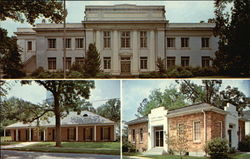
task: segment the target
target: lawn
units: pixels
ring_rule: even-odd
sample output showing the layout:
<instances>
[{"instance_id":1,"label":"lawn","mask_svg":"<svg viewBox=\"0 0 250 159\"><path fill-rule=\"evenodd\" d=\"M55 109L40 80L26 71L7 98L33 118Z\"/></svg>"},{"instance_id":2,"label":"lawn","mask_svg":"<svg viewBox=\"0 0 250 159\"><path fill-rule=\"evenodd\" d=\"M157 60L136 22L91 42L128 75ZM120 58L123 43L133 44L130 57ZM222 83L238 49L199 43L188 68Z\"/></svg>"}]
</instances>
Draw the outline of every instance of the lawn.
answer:
<instances>
[{"instance_id":1,"label":"lawn","mask_svg":"<svg viewBox=\"0 0 250 159\"><path fill-rule=\"evenodd\" d=\"M180 156L172 155L158 155L156 156L146 156L144 157L155 159L180 159ZM230 159L250 159L250 154L236 153L234 154L230 154L229 157L230 155ZM210 159L206 157L196 157L188 156L184 156L183 159Z\"/></svg>"},{"instance_id":2,"label":"lawn","mask_svg":"<svg viewBox=\"0 0 250 159\"><path fill-rule=\"evenodd\" d=\"M8 145L13 145L21 143L22 142L1 142L0 144L1 146Z\"/></svg>"},{"instance_id":3,"label":"lawn","mask_svg":"<svg viewBox=\"0 0 250 159\"><path fill-rule=\"evenodd\" d=\"M55 152L74 153L82 153L97 154L101 154L120 155L120 143L118 142L62 142L62 147L53 147L55 146L55 142L44 142L20 148L11 148L16 150L31 151L50 152Z\"/></svg>"}]
</instances>

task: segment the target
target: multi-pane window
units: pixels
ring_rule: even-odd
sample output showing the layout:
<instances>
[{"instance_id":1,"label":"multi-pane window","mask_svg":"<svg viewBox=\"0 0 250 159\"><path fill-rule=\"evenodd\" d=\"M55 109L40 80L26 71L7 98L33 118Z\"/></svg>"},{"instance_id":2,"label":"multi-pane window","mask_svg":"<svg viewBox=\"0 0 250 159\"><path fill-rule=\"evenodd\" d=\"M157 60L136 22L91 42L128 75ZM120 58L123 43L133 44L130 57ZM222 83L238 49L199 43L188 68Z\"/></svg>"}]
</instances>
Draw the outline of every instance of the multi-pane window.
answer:
<instances>
[{"instance_id":1,"label":"multi-pane window","mask_svg":"<svg viewBox=\"0 0 250 159\"><path fill-rule=\"evenodd\" d=\"M56 39L48 39L48 48L56 48Z\"/></svg>"},{"instance_id":2,"label":"multi-pane window","mask_svg":"<svg viewBox=\"0 0 250 159\"><path fill-rule=\"evenodd\" d=\"M68 139L71 140L75 140L75 128L69 128L68 131Z\"/></svg>"},{"instance_id":3,"label":"multi-pane window","mask_svg":"<svg viewBox=\"0 0 250 159\"><path fill-rule=\"evenodd\" d=\"M194 132L193 140L196 141L200 141L201 135L200 125L200 121L197 121L192 124L194 124L193 127L193 134Z\"/></svg>"},{"instance_id":4,"label":"multi-pane window","mask_svg":"<svg viewBox=\"0 0 250 159\"><path fill-rule=\"evenodd\" d=\"M223 135L222 133L223 131L223 127L222 129L223 124L222 126L222 121L219 121L218 124L219 133L219 137L221 137L222 139Z\"/></svg>"},{"instance_id":5,"label":"multi-pane window","mask_svg":"<svg viewBox=\"0 0 250 159\"><path fill-rule=\"evenodd\" d=\"M104 127L103 130L103 140L110 140L110 128L108 127Z\"/></svg>"},{"instance_id":6,"label":"multi-pane window","mask_svg":"<svg viewBox=\"0 0 250 159\"><path fill-rule=\"evenodd\" d=\"M210 65L210 57L208 56L202 56L202 67L209 67Z\"/></svg>"},{"instance_id":7,"label":"multi-pane window","mask_svg":"<svg viewBox=\"0 0 250 159\"><path fill-rule=\"evenodd\" d=\"M28 51L32 50L32 41L28 41L27 45L28 45L27 49Z\"/></svg>"},{"instance_id":8,"label":"multi-pane window","mask_svg":"<svg viewBox=\"0 0 250 159\"><path fill-rule=\"evenodd\" d=\"M84 57L76 57L75 60L75 64L79 65L83 65L84 63Z\"/></svg>"},{"instance_id":9,"label":"multi-pane window","mask_svg":"<svg viewBox=\"0 0 250 159\"><path fill-rule=\"evenodd\" d=\"M121 47L124 48L130 48L130 32L128 31L123 31L125 32L121 32Z\"/></svg>"},{"instance_id":10,"label":"multi-pane window","mask_svg":"<svg viewBox=\"0 0 250 159\"><path fill-rule=\"evenodd\" d=\"M143 141L143 128L140 128L140 141Z\"/></svg>"},{"instance_id":11,"label":"multi-pane window","mask_svg":"<svg viewBox=\"0 0 250 159\"><path fill-rule=\"evenodd\" d=\"M168 68L171 67L175 66L175 59L177 58L173 57L167 57L167 66Z\"/></svg>"},{"instance_id":12,"label":"multi-pane window","mask_svg":"<svg viewBox=\"0 0 250 159\"><path fill-rule=\"evenodd\" d=\"M147 69L147 57L140 57L140 69Z\"/></svg>"},{"instance_id":13,"label":"multi-pane window","mask_svg":"<svg viewBox=\"0 0 250 159\"><path fill-rule=\"evenodd\" d=\"M54 58L48 58L48 69L51 70L56 70L56 58L52 57Z\"/></svg>"},{"instance_id":14,"label":"multi-pane window","mask_svg":"<svg viewBox=\"0 0 250 159\"><path fill-rule=\"evenodd\" d=\"M65 66L66 70L69 70L71 67L71 57L66 57L66 62L65 60L66 64L65 62L66 66L66 68ZM64 59L64 58L63 57L63 59ZM64 64L64 61L63 62Z\"/></svg>"},{"instance_id":15,"label":"multi-pane window","mask_svg":"<svg viewBox=\"0 0 250 159\"><path fill-rule=\"evenodd\" d=\"M111 47L110 42L111 44L111 38L110 31L104 31L103 34L104 49L105 48L110 48Z\"/></svg>"},{"instance_id":16,"label":"multi-pane window","mask_svg":"<svg viewBox=\"0 0 250 159\"><path fill-rule=\"evenodd\" d=\"M104 69L111 69L111 57L105 57L103 58L104 62Z\"/></svg>"},{"instance_id":17,"label":"multi-pane window","mask_svg":"<svg viewBox=\"0 0 250 159\"><path fill-rule=\"evenodd\" d=\"M135 130L136 129L132 129L132 140L134 143L136 139Z\"/></svg>"},{"instance_id":18,"label":"multi-pane window","mask_svg":"<svg viewBox=\"0 0 250 159\"><path fill-rule=\"evenodd\" d=\"M65 48L71 48L71 39L70 38L66 38L66 43ZM64 39L63 40L64 42Z\"/></svg>"},{"instance_id":19,"label":"multi-pane window","mask_svg":"<svg viewBox=\"0 0 250 159\"><path fill-rule=\"evenodd\" d=\"M188 57L181 57L181 66L184 67L188 67L189 66L189 62L190 58Z\"/></svg>"},{"instance_id":20,"label":"multi-pane window","mask_svg":"<svg viewBox=\"0 0 250 159\"><path fill-rule=\"evenodd\" d=\"M142 48L146 48L147 46L147 32L145 31L140 31L140 47Z\"/></svg>"},{"instance_id":21,"label":"multi-pane window","mask_svg":"<svg viewBox=\"0 0 250 159\"><path fill-rule=\"evenodd\" d=\"M175 46L175 38L167 38L167 47L170 48L174 48Z\"/></svg>"},{"instance_id":22,"label":"multi-pane window","mask_svg":"<svg viewBox=\"0 0 250 159\"><path fill-rule=\"evenodd\" d=\"M209 38L201 38L202 48L209 48Z\"/></svg>"},{"instance_id":23,"label":"multi-pane window","mask_svg":"<svg viewBox=\"0 0 250 159\"><path fill-rule=\"evenodd\" d=\"M181 47L184 48L189 47L189 38L181 38Z\"/></svg>"},{"instance_id":24,"label":"multi-pane window","mask_svg":"<svg viewBox=\"0 0 250 159\"><path fill-rule=\"evenodd\" d=\"M84 39L82 38L76 38L75 41L75 47L78 48L83 48L84 44Z\"/></svg>"}]
</instances>

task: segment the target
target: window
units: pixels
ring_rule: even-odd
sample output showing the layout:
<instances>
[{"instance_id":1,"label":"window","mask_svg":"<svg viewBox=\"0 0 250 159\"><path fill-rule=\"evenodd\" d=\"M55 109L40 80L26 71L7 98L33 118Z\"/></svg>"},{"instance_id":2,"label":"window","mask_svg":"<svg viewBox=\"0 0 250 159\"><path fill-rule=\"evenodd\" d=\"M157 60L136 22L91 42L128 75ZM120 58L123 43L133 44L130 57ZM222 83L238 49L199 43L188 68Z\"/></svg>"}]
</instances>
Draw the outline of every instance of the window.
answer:
<instances>
[{"instance_id":1,"label":"window","mask_svg":"<svg viewBox=\"0 0 250 159\"><path fill-rule=\"evenodd\" d=\"M27 45L28 45L27 49L28 51L32 50L32 41L28 41Z\"/></svg>"},{"instance_id":2,"label":"window","mask_svg":"<svg viewBox=\"0 0 250 159\"><path fill-rule=\"evenodd\" d=\"M143 141L143 128L140 128L140 141Z\"/></svg>"},{"instance_id":3,"label":"window","mask_svg":"<svg viewBox=\"0 0 250 159\"><path fill-rule=\"evenodd\" d=\"M121 47L124 48L130 48L130 32L126 31L127 32L121 32Z\"/></svg>"},{"instance_id":4,"label":"window","mask_svg":"<svg viewBox=\"0 0 250 159\"><path fill-rule=\"evenodd\" d=\"M209 48L209 38L201 38L202 46L202 48Z\"/></svg>"},{"instance_id":5,"label":"window","mask_svg":"<svg viewBox=\"0 0 250 159\"><path fill-rule=\"evenodd\" d=\"M193 127L193 131L194 135L193 140L196 141L200 141L201 134L200 127L200 121L195 122L192 124L194 124Z\"/></svg>"},{"instance_id":6,"label":"window","mask_svg":"<svg viewBox=\"0 0 250 159\"><path fill-rule=\"evenodd\" d=\"M167 57L167 66L168 68L171 67L175 66L175 59L177 58L173 57Z\"/></svg>"},{"instance_id":7,"label":"window","mask_svg":"<svg viewBox=\"0 0 250 159\"><path fill-rule=\"evenodd\" d=\"M175 46L175 38L167 38L167 47L170 48L174 48Z\"/></svg>"},{"instance_id":8,"label":"window","mask_svg":"<svg viewBox=\"0 0 250 159\"><path fill-rule=\"evenodd\" d=\"M210 65L210 57L208 56L202 56L202 67L209 67Z\"/></svg>"},{"instance_id":9,"label":"window","mask_svg":"<svg viewBox=\"0 0 250 159\"><path fill-rule=\"evenodd\" d=\"M145 31L141 31L140 34L140 47L142 48L146 48L147 46L147 32Z\"/></svg>"},{"instance_id":10,"label":"window","mask_svg":"<svg viewBox=\"0 0 250 159\"><path fill-rule=\"evenodd\" d=\"M147 69L147 57L140 57L140 69Z\"/></svg>"},{"instance_id":11,"label":"window","mask_svg":"<svg viewBox=\"0 0 250 159\"><path fill-rule=\"evenodd\" d=\"M69 70L71 67L71 57L66 57L66 70ZM63 57L63 59L64 59L64 58ZM63 62L64 64L64 61Z\"/></svg>"},{"instance_id":12,"label":"window","mask_svg":"<svg viewBox=\"0 0 250 159\"><path fill-rule=\"evenodd\" d=\"M177 135L179 136L180 135L184 135L184 124L178 124Z\"/></svg>"},{"instance_id":13,"label":"window","mask_svg":"<svg viewBox=\"0 0 250 159\"><path fill-rule=\"evenodd\" d=\"M56 39L48 39L48 48L56 48Z\"/></svg>"},{"instance_id":14,"label":"window","mask_svg":"<svg viewBox=\"0 0 250 159\"><path fill-rule=\"evenodd\" d=\"M135 134L135 129L132 129L132 140L134 143L136 139Z\"/></svg>"},{"instance_id":15,"label":"window","mask_svg":"<svg viewBox=\"0 0 250 159\"><path fill-rule=\"evenodd\" d=\"M104 37L103 35L104 41L103 40L104 43L104 48L110 48L110 42L111 40L110 31L104 31L103 34L104 32Z\"/></svg>"},{"instance_id":16,"label":"window","mask_svg":"<svg viewBox=\"0 0 250 159\"><path fill-rule=\"evenodd\" d=\"M71 48L71 39L70 38L66 38L66 48Z\"/></svg>"},{"instance_id":17,"label":"window","mask_svg":"<svg viewBox=\"0 0 250 159\"><path fill-rule=\"evenodd\" d=\"M68 131L68 139L71 140L75 140L75 128L69 128Z\"/></svg>"},{"instance_id":18,"label":"window","mask_svg":"<svg viewBox=\"0 0 250 159\"><path fill-rule=\"evenodd\" d=\"M181 57L181 66L184 67L188 67L189 65L189 57Z\"/></svg>"},{"instance_id":19,"label":"window","mask_svg":"<svg viewBox=\"0 0 250 159\"><path fill-rule=\"evenodd\" d=\"M91 141L92 139L92 135L93 131L92 128L86 128L85 131L85 138L87 141Z\"/></svg>"},{"instance_id":20,"label":"window","mask_svg":"<svg viewBox=\"0 0 250 159\"><path fill-rule=\"evenodd\" d=\"M110 140L110 128L108 127L104 127L103 130L103 140Z\"/></svg>"},{"instance_id":21,"label":"window","mask_svg":"<svg viewBox=\"0 0 250 159\"><path fill-rule=\"evenodd\" d=\"M189 38L181 38L181 47L184 48L189 47Z\"/></svg>"},{"instance_id":22,"label":"window","mask_svg":"<svg viewBox=\"0 0 250 159\"><path fill-rule=\"evenodd\" d=\"M103 61L104 59L104 69L111 69L111 57L104 57Z\"/></svg>"},{"instance_id":23,"label":"window","mask_svg":"<svg viewBox=\"0 0 250 159\"><path fill-rule=\"evenodd\" d=\"M48 58L48 69L51 70L56 70L56 58Z\"/></svg>"},{"instance_id":24,"label":"window","mask_svg":"<svg viewBox=\"0 0 250 159\"><path fill-rule=\"evenodd\" d=\"M222 122L223 121L219 121L218 123L219 135L220 136L217 136L222 138L223 136L222 132L223 132L222 128L223 130L222 125L223 127Z\"/></svg>"},{"instance_id":25,"label":"window","mask_svg":"<svg viewBox=\"0 0 250 159\"><path fill-rule=\"evenodd\" d=\"M83 48L84 44L84 42L83 38L76 38L75 41L75 47L78 48Z\"/></svg>"},{"instance_id":26,"label":"window","mask_svg":"<svg viewBox=\"0 0 250 159\"><path fill-rule=\"evenodd\" d=\"M75 60L75 64L80 65L84 65L84 58L82 57L76 57Z\"/></svg>"}]
</instances>

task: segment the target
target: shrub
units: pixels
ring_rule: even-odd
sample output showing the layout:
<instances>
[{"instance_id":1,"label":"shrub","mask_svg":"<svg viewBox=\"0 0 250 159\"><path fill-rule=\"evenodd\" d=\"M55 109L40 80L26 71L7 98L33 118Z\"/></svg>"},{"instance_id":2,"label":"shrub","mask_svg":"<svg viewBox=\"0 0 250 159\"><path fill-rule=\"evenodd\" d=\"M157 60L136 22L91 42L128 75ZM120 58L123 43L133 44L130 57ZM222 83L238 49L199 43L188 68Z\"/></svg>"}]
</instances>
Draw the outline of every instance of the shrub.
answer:
<instances>
[{"instance_id":1,"label":"shrub","mask_svg":"<svg viewBox=\"0 0 250 159\"><path fill-rule=\"evenodd\" d=\"M124 152L136 152L136 149L134 145L128 141L124 142L123 141L122 150Z\"/></svg>"},{"instance_id":2,"label":"shrub","mask_svg":"<svg viewBox=\"0 0 250 159\"><path fill-rule=\"evenodd\" d=\"M168 69L166 74L167 74L168 77L191 77L193 76L192 72L191 72L189 67L183 67L175 66L177 67L172 67Z\"/></svg>"},{"instance_id":3,"label":"shrub","mask_svg":"<svg viewBox=\"0 0 250 159\"><path fill-rule=\"evenodd\" d=\"M239 143L238 149L241 151L246 152L250 152L250 135L247 135L244 140L243 140L240 142Z\"/></svg>"},{"instance_id":4,"label":"shrub","mask_svg":"<svg viewBox=\"0 0 250 159\"><path fill-rule=\"evenodd\" d=\"M40 67L38 68L34 71L32 72L31 76L36 77L40 74L46 71L44 69L43 67Z\"/></svg>"},{"instance_id":5,"label":"shrub","mask_svg":"<svg viewBox=\"0 0 250 159\"><path fill-rule=\"evenodd\" d=\"M206 146L205 147L205 151L210 155L211 159L228 159L228 149L229 151L228 145L226 140L219 138L215 138L208 142Z\"/></svg>"},{"instance_id":6,"label":"shrub","mask_svg":"<svg viewBox=\"0 0 250 159\"><path fill-rule=\"evenodd\" d=\"M75 71L71 71L67 74L67 78L84 78L84 76L81 72Z\"/></svg>"},{"instance_id":7,"label":"shrub","mask_svg":"<svg viewBox=\"0 0 250 159\"><path fill-rule=\"evenodd\" d=\"M96 77L99 78L111 78L113 76L109 73L101 72L97 74Z\"/></svg>"}]
</instances>

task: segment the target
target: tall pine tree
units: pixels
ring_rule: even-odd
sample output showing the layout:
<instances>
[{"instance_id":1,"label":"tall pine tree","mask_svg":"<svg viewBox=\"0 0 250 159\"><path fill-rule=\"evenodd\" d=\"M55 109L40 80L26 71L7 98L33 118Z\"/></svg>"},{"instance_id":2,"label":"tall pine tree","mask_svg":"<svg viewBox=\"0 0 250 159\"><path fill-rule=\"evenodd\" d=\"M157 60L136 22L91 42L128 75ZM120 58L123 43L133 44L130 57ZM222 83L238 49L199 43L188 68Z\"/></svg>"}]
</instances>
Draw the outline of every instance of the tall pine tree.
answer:
<instances>
[{"instance_id":1,"label":"tall pine tree","mask_svg":"<svg viewBox=\"0 0 250 159\"><path fill-rule=\"evenodd\" d=\"M216 53L216 58L214 61L215 66L219 68L221 72L228 75L239 76L249 76L250 74L250 0L243 1L245 0L216 0L215 5L216 9L215 10L216 20L215 35L219 35L219 49ZM226 7L230 2L234 4L231 10L231 14L225 12Z\"/></svg>"},{"instance_id":2,"label":"tall pine tree","mask_svg":"<svg viewBox=\"0 0 250 159\"><path fill-rule=\"evenodd\" d=\"M101 72L100 71L100 63L101 65L100 57L99 53L95 45L95 44L90 43L92 44L89 44L88 50L86 56L84 68L85 75L88 77L96 77L97 73Z\"/></svg>"}]
</instances>

